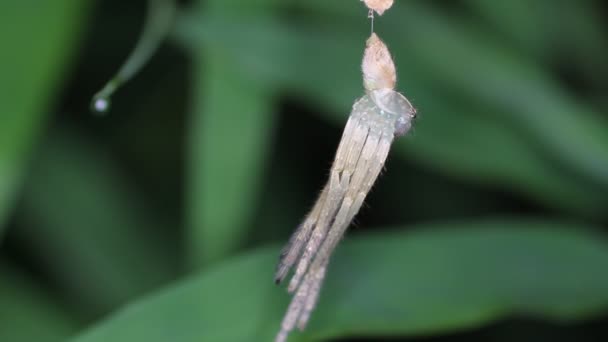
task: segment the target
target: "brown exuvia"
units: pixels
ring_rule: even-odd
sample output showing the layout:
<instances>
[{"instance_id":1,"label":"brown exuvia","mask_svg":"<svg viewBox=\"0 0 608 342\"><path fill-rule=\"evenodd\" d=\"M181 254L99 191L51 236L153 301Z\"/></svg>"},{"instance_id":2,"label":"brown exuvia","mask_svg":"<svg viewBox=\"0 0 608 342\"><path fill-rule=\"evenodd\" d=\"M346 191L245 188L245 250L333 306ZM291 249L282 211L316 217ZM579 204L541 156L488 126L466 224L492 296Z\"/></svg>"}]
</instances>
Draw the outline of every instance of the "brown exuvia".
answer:
<instances>
[{"instance_id":1,"label":"brown exuvia","mask_svg":"<svg viewBox=\"0 0 608 342\"><path fill-rule=\"evenodd\" d=\"M387 10L391 8L394 2L394 0L362 0L370 10L374 10L375 11L380 15L381 15Z\"/></svg>"}]
</instances>

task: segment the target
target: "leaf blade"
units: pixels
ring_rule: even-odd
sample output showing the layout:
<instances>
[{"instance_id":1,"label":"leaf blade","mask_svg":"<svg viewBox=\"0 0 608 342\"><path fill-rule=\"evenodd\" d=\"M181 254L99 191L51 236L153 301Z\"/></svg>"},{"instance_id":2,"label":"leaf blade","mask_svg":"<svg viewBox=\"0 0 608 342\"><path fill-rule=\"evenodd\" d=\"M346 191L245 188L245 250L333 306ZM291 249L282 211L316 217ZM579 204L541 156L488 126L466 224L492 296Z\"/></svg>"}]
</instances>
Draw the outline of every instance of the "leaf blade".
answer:
<instances>
[{"instance_id":1,"label":"leaf blade","mask_svg":"<svg viewBox=\"0 0 608 342\"><path fill-rule=\"evenodd\" d=\"M79 324L76 319L66 312L62 306L52 299L50 295L41 289L36 282L9 264L2 262L0 268L0 313L2 320L2 329L0 329L0 341L42 341L47 342L62 341L76 333ZM37 328L32 329L33 325Z\"/></svg>"},{"instance_id":2,"label":"leaf blade","mask_svg":"<svg viewBox=\"0 0 608 342\"><path fill-rule=\"evenodd\" d=\"M608 246L605 239L575 225L546 223L532 220L419 226L413 233L396 232L360 237L346 242L335 257L317 310L313 316L308 332L302 335L294 334L294 340L310 341L347 336L409 335L447 331L481 325L509 314L520 314L558 321L571 321L585 318L608 308L608 278L603 271L608 265ZM147 340L158 341L169 336L179 342L207 340L222 341L250 341L269 340L277 331L287 298L283 290L272 286L272 268L279 250L272 248L245 255L134 304L72 341L79 342Z\"/></svg>"},{"instance_id":3,"label":"leaf blade","mask_svg":"<svg viewBox=\"0 0 608 342\"><path fill-rule=\"evenodd\" d=\"M175 249L161 227L162 215L151 211L142 194L128 184L128 178L123 174L112 156L85 137L68 130L59 130L47 138L39 155L34 161L32 171L24 187L23 198L16 218L21 228L15 231L15 236L20 243L20 248L47 269L51 278L69 295L70 304L81 310L86 317L95 317L132 298L137 295L163 284L175 277L178 262Z\"/></svg>"},{"instance_id":4,"label":"leaf blade","mask_svg":"<svg viewBox=\"0 0 608 342\"><path fill-rule=\"evenodd\" d=\"M191 266L201 266L220 259L233 252L241 246L249 229L248 225L256 208L252 206L259 194L265 161L273 135L275 117L274 98L270 89L241 75L223 56L208 52L198 57L198 84L195 90L197 102L195 105L190 133L190 144L191 162L189 168L190 191L188 195L189 237L189 259Z\"/></svg>"},{"instance_id":5,"label":"leaf blade","mask_svg":"<svg viewBox=\"0 0 608 342\"><path fill-rule=\"evenodd\" d=\"M4 43L0 56L0 73L2 77L0 84L0 125L0 237L4 228L4 223L12 207L15 194L18 190L31 147L39 133L46 116L45 106L50 102L65 69L67 60L80 33L81 24L86 16L89 5L85 2L74 0L65 0L39 3L34 6L26 2L10 0L1 2L0 9L2 16L0 31L0 40ZM15 34L15 27L19 27L19 35ZM44 39L40 39L40 33L44 31Z\"/></svg>"}]
</instances>

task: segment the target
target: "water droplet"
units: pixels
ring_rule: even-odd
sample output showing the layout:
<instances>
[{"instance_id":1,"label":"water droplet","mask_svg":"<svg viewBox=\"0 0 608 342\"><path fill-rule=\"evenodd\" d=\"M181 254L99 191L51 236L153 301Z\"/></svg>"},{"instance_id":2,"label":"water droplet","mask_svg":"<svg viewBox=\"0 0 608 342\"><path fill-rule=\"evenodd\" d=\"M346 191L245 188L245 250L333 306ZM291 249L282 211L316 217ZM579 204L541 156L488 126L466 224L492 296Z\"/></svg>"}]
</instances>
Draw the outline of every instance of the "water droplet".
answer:
<instances>
[{"instance_id":1,"label":"water droplet","mask_svg":"<svg viewBox=\"0 0 608 342\"><path fill-rule=\"evenodd\" d=\"M107 98L94 98L91 105L93 111L98 114L105 114L109 109L111 104L109 99Z\"/></svg>"}]
</instances>

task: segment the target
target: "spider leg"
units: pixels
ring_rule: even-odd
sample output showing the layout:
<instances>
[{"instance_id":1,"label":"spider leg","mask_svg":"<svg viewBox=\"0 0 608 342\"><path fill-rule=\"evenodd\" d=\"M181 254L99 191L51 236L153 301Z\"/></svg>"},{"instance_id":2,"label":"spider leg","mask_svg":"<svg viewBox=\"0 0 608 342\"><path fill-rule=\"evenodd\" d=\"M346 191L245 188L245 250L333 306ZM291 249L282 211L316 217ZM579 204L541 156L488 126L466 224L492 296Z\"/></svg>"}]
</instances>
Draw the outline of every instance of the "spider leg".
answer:
<instances>
[{"instance_id":1,"label":"spider leg","mask_svg":"<svg viewBox=\"0 0 608 342\"><path fill-rule=\"evenodd\" d=\"M296 230L292 235L289 241L283 249L275 273L275 281L277 284L283 281L289 271L298 260L299 258L308 259L311 257L311 252L301 251L306 243L313 242L309 245L313 248L324 238L324 232L328 229L322 227L330 225L337 209L331 208L341 201L337 185L348 180L348 177L339 178L342 172L353 147L353 142L354 138L360 130L360 120L364 111L359 109L368 107L374 104L369 97L365 96L357 101L354 105L351 115L345 127L341 141L338 148L330 177L330 180L323 190L319 198L313 208L304 221ZM295 285L289 287L291 293L294 290L302 275L298 275L291 283ZM300 273L304 273L309 262L306 260L298 267L301 269ZM317 232L313 237L313 231ZM332 177L333 179L333 189L332 186ZM317 229L321 226L321 230Z\"/></svg>"},{"instance_id":2,"label":"spider leg","mask_svg":"<svg viewBox=\"0 0 608 342\"><path fill-rule=\"evenodd\" d=\"M379 143L380 135L370 132L356 164L356 167L351 179L347 193L326 237L319 249L303 283L308 292L303 309L298 320L298 328L303 329L306 325L313 309L318 299L320 287L323 280L330 256L363 203L369 189L366 189L367 177L374 163L380 161L374 157Z\"/></svg>"},{"instance_id":3,"label":"spider leg","mask_svg":"<svg viewBox=\"0 0 608 342\"><path fill-rule=\"evenodd\" d=\"M308 272L307 277L304 281L308 294L297 324L299 329L303 329L306 325L318 299L320 287L325 275L331 255L354 217L360 209L367 195L383 168L393 140L393 133L389 130L378 133L379 138L374 138L371 133L362 152L357 168L357 172L353 175L351 185L347 194L327 237L320 248Z\"/></svg>"},{"instance_id":4,"label":"spider leg","mask_svg":"<svg viewBox=\"0 0 608 342\"><path fill-rule=\"evenodd\" d=\"M337 212L343 201L345 193L349 187L350 175L354 172L356 163L365 144L367 136L369 132L369 128L361 123L356 118L352 118L358 123L352 130L352 134L347 135L340 145L330 177L328 194L318 222L309 239L298 263L295 273L290 282L288 289L289 293L295 291L307 270L311 260L317 252L321 244L326 237L331 225L335 221Z\"/></svg>"},{"instance_id":5,"label":"spider leg","mask_svg":"<svg viewBox=\"0 0 608 342\"><path fill-rule=\"evenodd\" d=\"M313 228L317 223L323 206L326 201L329 190L329 184L324 187L324 188L313 208L304 221L296 230L292 235L290 239L283 249L280 256L275 275L275 282L278 284L283 281L290 269L295 263L300 255L304 245L310 238Z\"/></svg>"}]
</instances>

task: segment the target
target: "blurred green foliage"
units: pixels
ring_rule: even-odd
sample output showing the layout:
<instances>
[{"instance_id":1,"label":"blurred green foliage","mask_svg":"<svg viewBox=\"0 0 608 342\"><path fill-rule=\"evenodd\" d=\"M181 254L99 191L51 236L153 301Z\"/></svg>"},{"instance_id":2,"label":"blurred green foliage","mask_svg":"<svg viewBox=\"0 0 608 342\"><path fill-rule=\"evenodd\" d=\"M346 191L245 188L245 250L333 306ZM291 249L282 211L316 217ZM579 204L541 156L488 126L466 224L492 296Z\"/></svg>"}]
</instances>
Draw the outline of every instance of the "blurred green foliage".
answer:
<instances>
[{"instance_id":1,"label":"blurred green foliage","mask_svg":"<svg viewBox=\"0 0 608 342\"><path fill-rule=\"evenodd\" d=\"M352 102L363 93L359 65L369 29L365 9L359 1L293 0L215 0L182 2L172 35L141 74L116 95L111 113L102 119L88 114L89 97L113 74L136 40L144 15L145 2L103 1L94 7L83 1L6 1L0 3L0 235L6 237L0 243L0 341L59 341L75 335L75 341L266 341L275 334L289 298L283 289L273 286L272 274L279 247L259 247L284 242L321 188ZM399 88L420 110L413 134L396 142L385 172L369 199L358 224L335 256L320 303L307 332L293 335L293 341L320 341L328 338L437 335L478 327L514 316L575 324L608 314L608 242L605 237L608 220L608 88L606 4L594 0L430 1L401 0L376 23L376 31L389 44L399 70Z\"/></svg>"},{"instance_id":2,"label":"blurred green foliage","mask_svg":"<svg viewBox=\"0 0 608 342\"><path fill-rule=\"evenodd\" d=\"M2 77L0 84L0 158L0 237L6 220L7 213L12 207L14 194L24 174L23 165L27 160L33 140L37 137L40 127L44 122L49 110L49 105L58 93L58 85L61 80L61 76L71 54L75 40L81 35L81 25L88 7L85 2L74 0L61 0L53 2L42 2L34 4L16 0L7 0L1 6L0 40L2 44L2 53L0 53L0 73Z\"/></svg>"},{"instance_id":3,"label":"blurred green foliage","mask_svg":"<svg viewBox=\"0 0 608 342\"><path fill-rule=\"evenodd\" d=\"M189 203L189 223L191 235L188 237L192 266L204 265L227 256L237 250L246 239L246 231L255 209L251 204L260 190L260 180L263 173L263 167L273 136L275 111L271 92L253 80L247 80L233 70L232 66L219 55L196 53L197 73L201 74L200 79L195 87L195 98L199 99L195 104L193 124L189 132L191 151L191 161L189 171L191 188L200 190L190 192ZM235 146L231 154L218 146ZM239 113L239 118L235 120L234 113ZM230 207L224 204L231 203Z\"/></svg>"},{"instance_id":4,"label":"blurred green foliage","mask_svg":"<svg viewBox=\"0 0 608 342\"><path fill-rule=\"evenodd\" d=\"M336 256L321 302L317 317L306 334L292 339L299 341L321 340L341 336L371 336L436 333L451 329L472 326L513 313L520 313L557 320L570 320L583 318L608 305L608 276L603 272L608 266L608 251L605 247L605 241L576 227L530 221L506 222L485 221L477 224L419 226L414 233L378 234L350 241ZM286 296L265 280L272 276L272 270L264 266L273 262L279 250L274 248L249 254L211 269L204 274L128 307L114 317L73 341L84 342L111 341L271 341L287 302Z\"/></svg>"},{"instance_id":5,"label":"blurred green foliage","mask_svg":"<svg viewBox=\"0 0 608 342\"><path fill-rule=\"evenodd\" d=\"M100 149L93 148L87 140L67 131L62 131L58 135L49 137L49 143L40 150L40 157L32 166L31 181L25 186L22 209L28 215L22 215L20 230L16 233L24 247L30 249L57 282L71 293L71 300L89 309L90 314L107 311L147 289L153 288L170 279L176 272L178 262L174 250L168 246L159 226L164 224L146 213L150 211L141 200ZM58 193L70 206L56 200ZM82 244L88 240L94 244ZM133 240L145 242L133 244Z\"/></svg>"},{"instance_id":6,"label":"blurred green foliage","mask_svg":"<svg viewBox=\"0 0 608 342\"><path fill-rule=\"evenodd\" d=\"M0 332L0 340L5 341L63 341L77 330L78 326L73 317L65 310L42 289L34 284L34 281L13 268L3 264L0 268L0 301L2 305L0 309L0 318L3 328Z\"/></svg>"}]
</instances>

